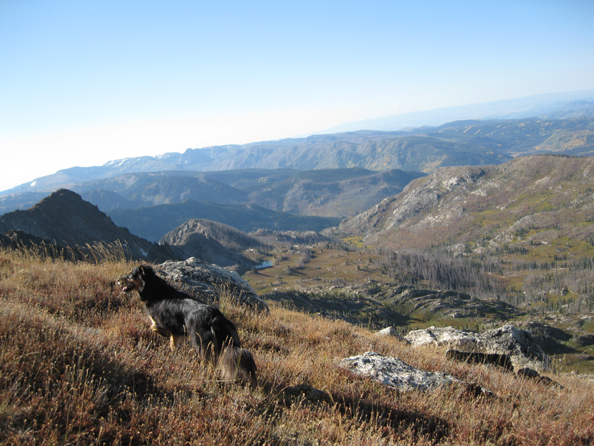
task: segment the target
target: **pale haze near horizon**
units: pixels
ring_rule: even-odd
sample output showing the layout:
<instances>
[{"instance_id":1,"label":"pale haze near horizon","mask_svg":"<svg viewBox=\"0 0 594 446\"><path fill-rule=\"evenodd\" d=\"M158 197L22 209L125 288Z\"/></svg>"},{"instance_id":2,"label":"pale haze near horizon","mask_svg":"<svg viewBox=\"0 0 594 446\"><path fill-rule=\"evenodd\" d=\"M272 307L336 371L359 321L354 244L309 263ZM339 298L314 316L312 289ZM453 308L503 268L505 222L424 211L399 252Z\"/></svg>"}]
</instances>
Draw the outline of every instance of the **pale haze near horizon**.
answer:
<instances>
[{"instance_id":1,"label":"pale haze near horizon","mask_svg":"<svg viewBox=\"0 0 594 446\"><path fill-rule=\"evenodd\" d=\"M517 98L541 94L594 89L594 1L442 1L296 2L107 1L3 0L0 4L0 141L3 156L0 192L67 167L101 165L110 160L226 144L237 144L301 136L350 122L415 111Z\"/></svg>"}]
</instances>

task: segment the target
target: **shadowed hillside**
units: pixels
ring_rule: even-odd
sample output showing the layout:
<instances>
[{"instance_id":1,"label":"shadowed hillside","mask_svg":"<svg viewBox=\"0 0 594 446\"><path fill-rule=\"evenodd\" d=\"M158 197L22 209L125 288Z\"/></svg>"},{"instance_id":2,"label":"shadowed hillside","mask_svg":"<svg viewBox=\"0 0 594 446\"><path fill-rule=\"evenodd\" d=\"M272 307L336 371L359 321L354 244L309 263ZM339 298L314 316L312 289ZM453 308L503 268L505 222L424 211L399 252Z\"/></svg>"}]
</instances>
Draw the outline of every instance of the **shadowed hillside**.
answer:
<instances>
[{"instance_id":1,"label":"shadowed hillside","mask_svg":"<svg viewBox=\"0 0 594 446\"><path fill-rule=\"evenodd\" d=\"M334 217L352 216L387 197L398 193L413 179L423 175L415 172L405 172L397 169L383 172L378 172L357 168L350 169L324 169L300 172L282 181L275 182L263 181L246 188L249 193L249 200L270 209L302 215Z\"/></svg>"},{"instance_id":2,"label":"shadowed hillside","mask_svg":"<svg viewBox=\"0 0 594 446\"><path fill-rule=\"evenodd\" d=\"M208 219L229 225L245 232L250 232L260 228L279 230L310 230L319 231L339 223L340 218L298 216L283 212L276 212L259 206L248 204L237 205L200 202L189 200L183 203L154 206L146 208L132 209L115 209L110 212L110 216L117 224L129 228L132 232L152 241L158 241L167 233L188 220L194 218Z\"/></svg>"},{"instance_id":3,"label":"shadowed hillside","mask_svg":"<svg viewBox=\"0 0 594 446\"><path fill-rule=\"evenodd\" d=\"M204 261L225 267L240 265L240 271L254 267L257 263L239 254L248 249L267 249L271 247L265 245L257 239L228 225L204 219L191 219L169 232L159 241L159 245L169 245L182 258L196 257Z\"/></svg>"}]
</instances>

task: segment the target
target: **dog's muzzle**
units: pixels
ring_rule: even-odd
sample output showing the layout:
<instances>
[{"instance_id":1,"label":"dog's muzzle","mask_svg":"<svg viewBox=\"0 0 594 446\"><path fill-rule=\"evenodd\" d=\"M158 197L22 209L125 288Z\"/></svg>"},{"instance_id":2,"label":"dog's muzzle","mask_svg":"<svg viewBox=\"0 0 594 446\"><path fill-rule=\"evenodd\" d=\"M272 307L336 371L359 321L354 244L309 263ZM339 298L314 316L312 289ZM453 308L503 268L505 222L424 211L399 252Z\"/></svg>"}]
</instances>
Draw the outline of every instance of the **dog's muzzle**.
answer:
<instances>
[{"instance_id":1,"label":"dog's muzzle","mask_svg":"<svg viewBox=\"0 0 594 446\"><path fill-rule=\"evenodd\" d=\"M122 278L118 279L118 283L122 288L122 292L127 293L133 290L138 286L133 282L124 277L125 278Z\"/></svg>"}]
</instances>

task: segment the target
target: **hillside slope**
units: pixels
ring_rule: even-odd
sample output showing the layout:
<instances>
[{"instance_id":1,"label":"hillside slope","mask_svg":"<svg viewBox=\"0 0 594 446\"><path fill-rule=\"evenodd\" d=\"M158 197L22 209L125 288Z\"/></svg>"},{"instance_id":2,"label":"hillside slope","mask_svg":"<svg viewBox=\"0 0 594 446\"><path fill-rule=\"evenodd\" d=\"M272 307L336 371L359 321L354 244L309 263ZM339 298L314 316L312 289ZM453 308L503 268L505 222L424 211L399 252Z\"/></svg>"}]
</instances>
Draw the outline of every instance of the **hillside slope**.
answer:
<instances>
[{"instance_id":1,"label":"hillside slope","mask_svg":"<svg viewBox=\"0 0 594 446\"><path fill-rule=\"evenodd\" d=\"M0 364L0 444L60 444L317 445L518 445L531 444L588 445L593 441L594 383L580 375L547 373L564 388L547 385L492 366L447 360L443 347L417 348L393 336L378 336L367 329L290 310L272 303L268 314L249 311L227 296L220 297L220 309L237 327L242 346L252 352L258 368L259 387L253 391L231 383L220 383L218 375L201 361L187 339L172 354L167 340L150 330L150 323L138 297L124 295L114 281L135 265L125 262L79 263L41 260L31 255L0 249L0 299L0 344L3 358ZM461 381L446 388L403 391L340 367L341 360L370 351L403 361L419 375L425 371L446 373ZM488 388L488 395L476 391Z\"/></svg>"},{"instance_id":2,"label":"hillside slope","mask_svg":"<svg viewBox=\"0 0 594 446\"><path fill-rule=\"evenodd\" d=\"M496 248L506 244L514 244L529 250L536 250L540 245L577 244L589 245L594 239L594 158L578 158L551 156L530 156L518 158L500 166L441 168L431 175L414 180L397 196L387 199L363 213L342 222L338 231L344 234L364 237L365 244L386 245L397 248L424 248L441 245L471 244L477 248Z\"/></svg>"},{"instance_id":3,"label":"hillside slope","mask_svg":"<svg viewBox=\"0 0 594 446\"><path fill-rule=\"evenodd\" d=\"M412 180L423 175L416 172L407 172L397 169L381 172L376 172L359 168L348 169L324 169L299 172L281 181L263 181L246 188L249 193L249 201L273 210L293 213L299 215L306 215L332 217L341 217L354 215L387 197L399 193Z\"/></svg>"}]
</instances>

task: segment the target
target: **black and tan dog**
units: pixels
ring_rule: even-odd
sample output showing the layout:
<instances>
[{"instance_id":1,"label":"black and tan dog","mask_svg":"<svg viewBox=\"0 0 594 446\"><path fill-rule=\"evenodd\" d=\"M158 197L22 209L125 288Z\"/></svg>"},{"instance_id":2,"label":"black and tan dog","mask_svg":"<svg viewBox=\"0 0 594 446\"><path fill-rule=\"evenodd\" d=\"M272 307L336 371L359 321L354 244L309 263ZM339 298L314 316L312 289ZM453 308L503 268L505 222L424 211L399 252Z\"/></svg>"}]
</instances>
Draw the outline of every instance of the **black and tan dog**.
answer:
<instances>
[{"instance_id":1,"label":"black and tan dog","mask_svg":"<svg viewBox=\"0 0 594 446\"><path fill-rule=\"evenodd\" d=\"M214 366L219 366L224 380L229 381L242 380L255 389L257 383L255 362L250 352L242 348L235 326L216 307L204 304L171 286L163 279L157 276L152 267L148 265L142 265L135 268L126 276L117 279L124 293L137 291L152 322L151 330L165 337L170 337L170 346L173 351L182 337L189 336L200 356Z\"/></svg>"}]
</instances>

